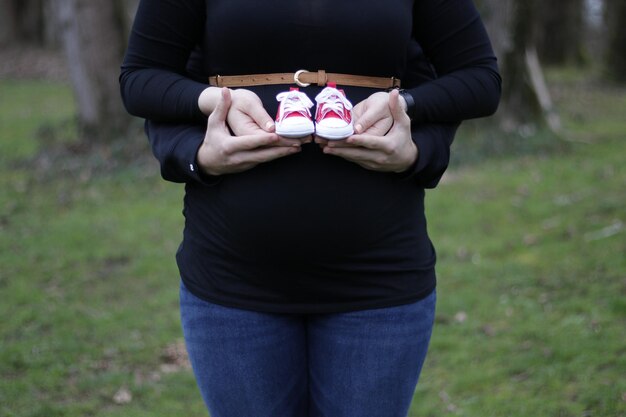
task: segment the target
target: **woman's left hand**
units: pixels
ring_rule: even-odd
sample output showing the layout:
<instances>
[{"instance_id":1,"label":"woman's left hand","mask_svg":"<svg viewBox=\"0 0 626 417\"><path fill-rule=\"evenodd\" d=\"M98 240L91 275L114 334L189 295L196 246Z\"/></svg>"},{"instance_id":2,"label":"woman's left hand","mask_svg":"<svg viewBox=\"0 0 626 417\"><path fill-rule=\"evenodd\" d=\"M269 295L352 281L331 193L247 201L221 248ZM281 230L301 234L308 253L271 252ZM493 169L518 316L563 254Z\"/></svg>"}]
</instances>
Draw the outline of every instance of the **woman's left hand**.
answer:
<instances>
[{"instance_id":1,"label":"woman's left hand","mask_svg":"<svg viewBox=\"0 0 626 417\"><path fill-rule=\"evenodd\" d=\"M323 146L324 153L338 156L355 163L367 169L379 171L400 173L406 170L417 160L418 150L411 137L410 120L403 107L397 90L392 90L388 95L388 110L392 120L382 117L376 123L372 123L370 127L362 132L358 131L359 120L357 120L357 133L342 141L324 141ZM384 114L386 109L378 109L377 114ZM380 96L375 99L380 103Z\"/></svg>"}]
</instances>

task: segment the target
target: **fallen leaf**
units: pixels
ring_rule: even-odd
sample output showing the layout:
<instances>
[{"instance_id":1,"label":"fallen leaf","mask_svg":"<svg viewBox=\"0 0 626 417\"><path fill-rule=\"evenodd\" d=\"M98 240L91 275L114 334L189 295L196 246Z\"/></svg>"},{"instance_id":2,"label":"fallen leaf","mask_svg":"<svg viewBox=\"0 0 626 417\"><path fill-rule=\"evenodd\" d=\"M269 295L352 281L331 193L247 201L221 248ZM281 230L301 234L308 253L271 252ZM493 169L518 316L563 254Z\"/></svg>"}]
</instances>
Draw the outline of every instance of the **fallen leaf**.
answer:
<instances>
[{"instance_id":1,"label":"fallen leaf","mask_svg":"<svg viewBox=\"0 0 626 417\"><path fill-rule=\"evenodd\" d=\"M123 387L117 391L113 397L114 404L115 403L119 405L129 404L132 400L132 394L127 388Z\"/></svg>"}]
</instances>

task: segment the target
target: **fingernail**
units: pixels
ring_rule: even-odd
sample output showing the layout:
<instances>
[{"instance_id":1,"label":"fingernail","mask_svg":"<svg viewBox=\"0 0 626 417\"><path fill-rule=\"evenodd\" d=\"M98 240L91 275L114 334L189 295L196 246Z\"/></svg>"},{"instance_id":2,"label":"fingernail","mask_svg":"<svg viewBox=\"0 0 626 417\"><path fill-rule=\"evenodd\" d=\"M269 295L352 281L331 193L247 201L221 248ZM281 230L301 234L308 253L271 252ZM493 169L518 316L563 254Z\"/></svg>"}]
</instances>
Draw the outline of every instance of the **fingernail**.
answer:
<instances>
[{"instance_id":1,"label":"fingernail","mask_svg":"<svg viewBox=\"0 0 626 417\"><path fill-rule=\"evenodd\" d=\"M355 131L358 133L362 133L361 132L363 128L361 124L357 124L355 127Z\"/></svg>"},{"instance_id":2,"label":"fingernail","mask_svg":"<svg viewBox=\"0 0 626 417\"><path fill-rule=\"evenodd\" d=\"M270 131L274 126L274 123L270 121L268 121L265 126L266 130Z\"/></svg>"}]
</instances>

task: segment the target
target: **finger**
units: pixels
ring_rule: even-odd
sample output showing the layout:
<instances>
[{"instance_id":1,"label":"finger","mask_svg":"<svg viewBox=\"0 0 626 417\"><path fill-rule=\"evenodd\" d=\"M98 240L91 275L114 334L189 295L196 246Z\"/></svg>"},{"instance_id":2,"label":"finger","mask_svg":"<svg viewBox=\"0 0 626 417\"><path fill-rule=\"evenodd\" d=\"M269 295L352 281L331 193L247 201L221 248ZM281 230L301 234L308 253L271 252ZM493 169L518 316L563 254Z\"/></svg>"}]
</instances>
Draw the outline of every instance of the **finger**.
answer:
<instances>
[{"instance_id":1,"label":"finger","mask_svg":"<svg viewBox=\"0 0 626 417\"><path fill-rule=\"evenodd\" d=\"M232 99L230 91L228 88L224 87L221 91L221 96L219 101L216 107L209 117L209 123L222 124L226 124L226 119L230 108L232 103Z\"/></svg>"},{"instance_id":2,"label":"finger","mask_svg":"<svg viewBox=\"0 0 626 417\"><path fill-rule=\"evenodd\" d=\"M382 119L375 123L370 127L366 130L356 134L368 134L380 136L385 136L389 131L393 125L394 122L391 116L387 118Z\"/></svg>"},{"instance_id":3,"label":"finger","mask_svg":"<svg viewBox=\"0 0 626 417\"><path fill-rule=\"evenodd\" d=\"M257 125L254 121L247 116L243 118L237 118L233 117L233 113L232 108L227 119L227 123L233 132L235 136L241 136L253 134L259 134L268 133Z\"/></svg>"},{"instance_id":4,"label":"finger","mask_svg":"<svg viewBox=\"0 0 626 417\"><path fill-rule=\"evenodd\" d=\"M374 107L370 107L367 112L366 111L362 117L357 117L355 120L355 134L367 133L378 134L382 136L388 132L392 126L394 121L393 118L388 109L388 101L382 105L386 107L382 109Z\"/></svg>"},{"instance_id":5,"label":"finger","mask_svg":"<svg viewBox=\"0 0 626 417\"><path fill-rule=\"evenodd\" d=\"M307 136L299 138L291 138L280 136L279 137L279 141L275 144L272 146L300 146L300 145L312 142L313 138L311 134Z\"/></svg>"},{"instance_id":6,"label":"finger","mask_svg":"<svg viewBox=\"0 0 626 417\"><path fill-rule=\"evenodd\" d=\"M248 114L254 121L260 127L267 132L275 132L275 123L274 121L259 102L251 106L247 110Z\"/></svg>"},{"instance_id":7,"label":"finger","mask_svg":"<svg viewBox=\"0 0 626 417\"><path fill-rule=\"evenodd\" d=\"M328 145L330 141L324 138L318 137L319 136L314 136L314 141L321 149L325 149Z\"/></svg>"},{"instance_id":8,"label":"finger","mask_svg":"<svg viewBox=\"0 0 626 417\"><path fill-rule=\"evenodd\" d=\"M370 168L383 165L388 156L381 152L364 148L325 148L323 153L327 154L337 156L358 164L362 166L366 166Z\"/></svg>"},{"instance_id":9,"label":"finger","mask_svg":"<svg viewBox=\"0 0 626 417\"><path fill-rule=\"evenodd\" d=\"M268 147L266 148L260 148L248 151L243 151L233 155L231 158L231 164L239 166L246 166L250 167L262 163L271 161L277 159L300 152L300 147Z\"/></svg>"},{"instance_id":10,"label":"finger","mask_svg":"<svg viewBox=\"0 0 626 417\"><path fill-rule=\"evenodd\" d=\"M353 135L346 140L354 147L360 147L372 150L383 151L381 152L389 153L392 149L392 144L388 137L369 134L362 134L358 135Z\"/></svg>"},{"instance_id":11,"label":"finger","mask_svg":"<svg viewBox=\"0 0 626 417\"><path fill-rule=\"evenodd\" d=\"M233 154L239 152L252 150L259 148L267 147L273 145L279 141L279 137L273 133L264 133L260 134L252 134L241 136L232 136L224 145L224 151L228 154Z\"/></svg>"},{"instance_id":12,"label":"finger","mask_svg":"<svg viewBox=\"0 0 626 417\"><path fill-rule=\"evenodd\" d=\"M355 120L355 125L354 129L357 134L362 133L366 131L372 127L380 118L380 114L373 107L369 107L368 109Z\"/></svg>"},{"instance_id":13,"label":"finger","mask_svg":"<svg viewBox=\"0 0 626 417\"><path fill-rule=\"evenodd\" d=\"M353 145L346 140L348 139L343 139L341 140L329 140L327 144L327 146L333 148L338 148L353 147L356 145Z\"/></svg>"}]
</instances>

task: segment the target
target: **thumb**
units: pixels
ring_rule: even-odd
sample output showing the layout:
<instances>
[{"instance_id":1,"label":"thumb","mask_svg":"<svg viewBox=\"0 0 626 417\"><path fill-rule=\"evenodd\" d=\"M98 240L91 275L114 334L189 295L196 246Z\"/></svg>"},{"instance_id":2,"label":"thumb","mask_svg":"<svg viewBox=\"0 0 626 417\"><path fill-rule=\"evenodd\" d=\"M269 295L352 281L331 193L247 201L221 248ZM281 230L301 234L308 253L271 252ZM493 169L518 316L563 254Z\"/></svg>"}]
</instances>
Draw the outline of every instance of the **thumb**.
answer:
<instances>
[{"instance_id":1,"label":"thumb","mask_svg":"<svg viewBox=\"0 0 626 417\"><path fill-rule=\"evenodd\" d=\"M232 103L232 99L230 90L224 86L221 91L221 97L217 105L214 110L211 114L209 118L209 122L218 123L226 123L226 119L230 108Z\"/></svg>"},{"instance_id":2,"label":"thumb","mask_svg":"<svg viewBox=\"0 0 626 417\"><path fill-rule=\"evenodd\" d=\"M400 101L399 91L396 88L389 93L389 108L395 123L401 121L405 121L405 122L410 120L403 107Z\"/></svg>"}]
</instances>

